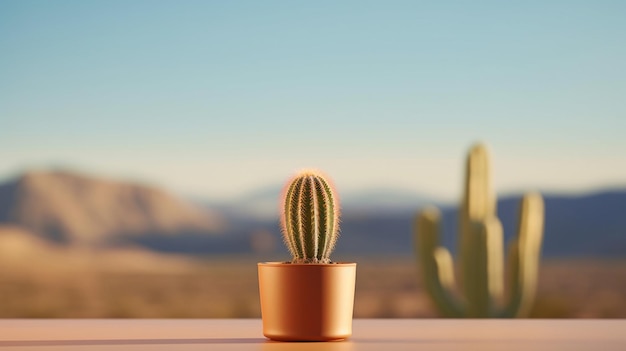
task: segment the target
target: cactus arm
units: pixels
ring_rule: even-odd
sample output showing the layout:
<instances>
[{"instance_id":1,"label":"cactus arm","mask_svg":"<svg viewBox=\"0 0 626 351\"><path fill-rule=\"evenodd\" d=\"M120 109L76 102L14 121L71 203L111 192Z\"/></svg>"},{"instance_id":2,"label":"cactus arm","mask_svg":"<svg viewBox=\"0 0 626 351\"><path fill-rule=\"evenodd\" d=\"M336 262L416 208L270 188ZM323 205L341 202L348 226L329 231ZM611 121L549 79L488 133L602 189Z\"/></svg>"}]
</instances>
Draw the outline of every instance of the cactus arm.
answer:
<instances>
[{"instance_id":1,"label":"cactus arm","mask_svg":"<svg viewBox=\"0 0 626 351\"><path fill-rule=\"evenodd\" d=\"M418 254L419 266L421 267L423 278L427 292L441 313L447 317L462 317L464 314L463 307L453 294L454 284L454 274L452 258L448 250L439 246L439 235L440 213L435 207L431 207L424 210L417 216L415 228L416 228L416 238L415 243Z\"/></svg>"},{"instance_id":2,"label":"cactus arm","mask_svg":"<svg viewBox=\"0 0 626 351\"><path fill-rule=\"evenodd\" d=\"M477 144L472 147L467 157L465 187L462 208L463 217L466 222L462 224L469 225L472 220L482 219L496 215L496 199L490 185L490 165L486 147L482 144Z\"/></svg>"},{"instance_id":3,"label":"cactus arm","mask_svg":"<svg viewBox=\"0 0 626 351\"><path fill-rule=\"evenodd\" d=\"M481 221L475 221L473 224L474 231L471 249L467 251L471 254L470 258L473 262L472 269L466 271L471 273L471 276L465 276L466 280L467 317L484 318L491 316L495 310L495 303L501 299L503 287L503 256L502 252L503 232L500 221L495 217L491 217Z\"/></svg>"},{"instance_id":4,"label":"cactus arm","mask_svg":"<svg viewBox=\"0 0 626 351\"><path fill-rule=\"evenodd\" d=\"M487 243L488 254L486 256L488 260L487 265L487 273L489 278L488 287L488 291L490 298L490 315L493 315L496 308L496 303L501 303L503 298L504 290L504 237L502 224L498 218L494 216L489 221L486 227Z\"/></svg>"},{"instance_id":5,"label":"cactus arm","mask_svg":"<svg viewBox=\"0 0 626 351\"><path fill-rule=\"evenodd\" d=\"M464 193L460 211L459 269L463 294L470 305L477 304L467 312L476 317L484 315L488 309L481 296L479 290L489 289L487 284L495 284L495 282L489 283L487 271L480 271L487 268L487 264L479 261L483 259L483 254L489 254L496 251L492 249L487 249L487 238L480 238L483 230L479 222L496 216L496 200L490 185L490 165L486 146L482 144L476 144L471 148L466 160L466 177L464 187ZM475 280L480 278L480 282Z\"/></svg>"},{"instance_id":6,"label":"cactus arm","mask_svg":"<svg viewBox=\"0 0 626 351\"><path fill-rule=\"evenodd\" d=\"M544 205L542 197L537 193L529 193L523 197L520 210L520 219L517 239L510 244L508 262L510 291L506 305L500 314L501 317L518 317L527 316L533 303L536 290L544 222Z\"/></svg>"},{"instance_id":7,"label":"cactus arm","mask_svg":"<svg viewBox=\"0 0 626 351\"><path fill-rule=\"evenodd\" d=\"M505 305L495 316L499 318L516 318L520 309L522 299L521 288L519 263L520 259L519 251L518 240L514 239L509 245L507 253L507 272L508 270L507 284L509 288L507 295Z\"/></svg>"}]
</instances>

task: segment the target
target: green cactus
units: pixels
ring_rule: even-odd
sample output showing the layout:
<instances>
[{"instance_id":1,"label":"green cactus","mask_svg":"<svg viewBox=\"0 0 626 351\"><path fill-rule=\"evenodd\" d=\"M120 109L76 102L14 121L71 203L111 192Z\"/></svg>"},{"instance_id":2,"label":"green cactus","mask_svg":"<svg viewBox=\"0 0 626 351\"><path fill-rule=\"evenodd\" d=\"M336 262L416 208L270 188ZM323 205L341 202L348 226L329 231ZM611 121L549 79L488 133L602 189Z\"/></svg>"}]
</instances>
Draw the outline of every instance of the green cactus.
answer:
<instances>
[{"instance_id":1,"label":"green cactus","mask_svg":"<svg viewBox=\"0 0 626 351\"><path fill-rule=\"evenodd\" d=\"M330 263L330 254L333 249L339 233L339 206L337 197L330 182L317 171L303 171L298 174L287 183L283 191L283 201L284 207L281 213L281 224L284 241L292 256L292 263Z\"/></svg>"},{"instance_id":2,"label":"green cactus","mask_svg":"<svg viewBox=\"0 0 626 351\"><path fill-rule=\"evenodd\" d=\"M455 291L454 268L452 257L449 251L439 245L440 212L434 207L425 208L417 217L415 225L416 249L426 289L441 314L448 317L466 317L475 318L498 317L521 317L527 315L534 299L543 231L544 207L541 195L537 193L526 193L521 202L518 236L509 246L508 259L508 294L504 295L503 248L503 233L502 226L496 214L496 199L490 188L490 174L488 154L484 145L478 144L471 148L467 161L467 171L463 201L460 209L459 272L461 280L461 296Z\"/></svg>"}]
</instances>

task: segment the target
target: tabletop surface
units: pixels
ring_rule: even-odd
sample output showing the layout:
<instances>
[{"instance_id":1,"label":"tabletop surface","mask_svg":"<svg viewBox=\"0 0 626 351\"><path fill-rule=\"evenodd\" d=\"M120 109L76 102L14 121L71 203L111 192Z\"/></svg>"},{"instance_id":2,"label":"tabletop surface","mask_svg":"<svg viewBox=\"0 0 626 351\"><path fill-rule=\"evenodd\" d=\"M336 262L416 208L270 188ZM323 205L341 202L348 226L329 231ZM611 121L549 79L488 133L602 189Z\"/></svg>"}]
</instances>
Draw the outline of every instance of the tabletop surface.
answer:
<instances>
[{"instance_id":1,"label":"tabletop surface","mask_svg":"<svg viewBox=\"0 0 626 351\"><path fill-rule=\"evenodd\" d=\"M482 351L493 350L626 350L626 320L475 320L435 319L355 319L353 323L353 336L347 341L291 343L270 341L263 337L261 319L199 319L189 320L173 319L167 320L91 319L58 320L0 319L0 350L173 350L335 350L339 351L366 350L478 350Z\"/></svg>"}]
</instances>

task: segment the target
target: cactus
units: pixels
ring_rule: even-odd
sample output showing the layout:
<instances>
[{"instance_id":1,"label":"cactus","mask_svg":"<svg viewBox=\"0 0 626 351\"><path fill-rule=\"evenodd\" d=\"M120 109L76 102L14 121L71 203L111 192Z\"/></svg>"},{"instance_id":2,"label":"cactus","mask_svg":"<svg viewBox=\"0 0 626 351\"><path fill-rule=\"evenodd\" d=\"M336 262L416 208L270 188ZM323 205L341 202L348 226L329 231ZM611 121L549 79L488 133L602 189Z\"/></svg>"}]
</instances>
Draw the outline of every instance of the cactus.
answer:
<instances>
[{"instance_id":1,"label":"cactus","mask_svg":"<svg viewBox=\"0 0 626 351\"><path fill-rule=\"evenodd\" d=\"M281 226L285 243L291 254L293 263L330 263L330 254L333 249L338 236L339 228L339 204L331 183L317 171L302 171L288 182L283 191L283 203L284 207L281 212Z\"/></svg>"},{"instance_id":2,"label":"cactus","mask_svg":"<svg viewBox=\"0 0 626 351\"><path fill-rule=\"evenodd\" d=\"M478 143L470 151L467 161L465 191L460 210L459 271L461 282L461 298L455 290L454 268L452 257L449 251L439 245L439 228L441 215L435 207L426 208L416 217L416 249L426 289L440 313L448 317L467 317L474 318L497 317L521 317L527 315L534 299L543 231L544 212L542 196L537 193L526 193L521 202L520 214L517 238L509 245L508 260L508 294L504 295L503 248L503 233L502 226L496 214L496 199L490 188L490 171L487 151L484 145Z\"/></svg>"}]
</instances>

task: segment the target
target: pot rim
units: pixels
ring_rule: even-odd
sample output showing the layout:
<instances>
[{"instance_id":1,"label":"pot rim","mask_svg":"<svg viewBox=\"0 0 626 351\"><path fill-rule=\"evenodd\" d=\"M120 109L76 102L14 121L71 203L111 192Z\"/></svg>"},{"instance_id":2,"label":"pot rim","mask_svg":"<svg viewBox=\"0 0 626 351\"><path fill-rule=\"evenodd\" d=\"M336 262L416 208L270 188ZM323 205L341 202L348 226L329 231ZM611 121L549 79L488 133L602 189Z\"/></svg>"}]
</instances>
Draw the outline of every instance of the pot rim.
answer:
<instances>
[{"instance_id":1,"label":"pot rim","mask_svg":"<svg viewBox=\"0 0 626 351\"><path fill-rule=\"evenodd\" d=\"M287 261L281 261L283 262L275 261L271 261L269 262L260 262L256 264L259 266L271 266L275 267L282 266L286 266L290 267L297 266L318 266L339 267L351 266L355 266L358 264L355 262L344 262L322 263L294 263Z\"/></svg>"}]
</instances>

